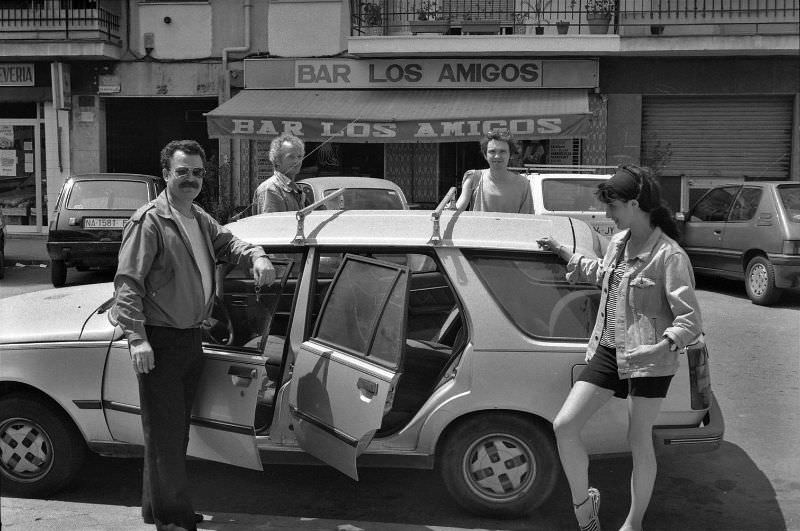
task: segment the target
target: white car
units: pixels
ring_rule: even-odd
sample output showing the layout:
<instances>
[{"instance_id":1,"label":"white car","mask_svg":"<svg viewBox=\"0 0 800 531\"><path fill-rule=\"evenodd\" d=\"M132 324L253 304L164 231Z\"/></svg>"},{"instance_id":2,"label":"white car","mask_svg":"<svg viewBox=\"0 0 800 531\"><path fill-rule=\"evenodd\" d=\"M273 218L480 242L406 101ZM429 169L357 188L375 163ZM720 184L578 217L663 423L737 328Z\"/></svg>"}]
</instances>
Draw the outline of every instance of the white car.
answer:
<instances>
[{"instance_id":1,"label":"white car","mask_svg":"<svg viewBox=\"0 0 800 531\"><path fill-rule=\"evenodd\" d=\"M322 208L344 210L359 210L363 209L380 210L405 210L410 208L403 192L397 184L389 180L369 177L329 176L307 178L296 182L312 200L313 203L330 195L338 189L345 188L345 193L325 204Z\"/></svg>"},{"instance_id":2,"label":"white car","mask_svg":"<svg viewBox=\"0 0 800 531\"><path fill-rule=\"evenodd\" d=\"M617 232L614 222L605 216L605 205L596 198L595 193L600 183L611 178L616 168L612 167L562 166L528 166L523 171L523 175L530 179L535 214L548 214L569 216L583 220L602 236L609 237Z\"/></svg>"},{"instance_id":3,"label":"white car","mask_svg":"<svg viewBox=\"0 0 800 531\"><path fill-rule=\"evenodd\" d=\"M597 286L567 283L564 263L535 243L547 234L588 255L599 252L600 238L586 223L566 217L472 212L391 211L325 210L303 215L303 211L252 216L228 225L239 238L263 247L273 259L280 281L257 293L250 273L236 268L224 280L224 292L205 328L205 364L193 413L188 453L193 456L261 470L262 461L299 463L323 461L355 479L361 466L438 468L452 497L468 511L495 516L513 516L531 512L551 495L561 472L551 424L582 367L600 296ZM65 486L78 474L86 448L105 455L130 456L141 454L142 436L138 389L125 338L106 318L114 288L108 283L41 291L0 300L0 470L5 489L39 497ZM659 448L718 447L724 430L722 416L711 391L703 350L684 355L652 434ZM592 455L628 452L626 401L616 400L606 404L586 427L584 437Z\"/></svg>"}]
</instances>

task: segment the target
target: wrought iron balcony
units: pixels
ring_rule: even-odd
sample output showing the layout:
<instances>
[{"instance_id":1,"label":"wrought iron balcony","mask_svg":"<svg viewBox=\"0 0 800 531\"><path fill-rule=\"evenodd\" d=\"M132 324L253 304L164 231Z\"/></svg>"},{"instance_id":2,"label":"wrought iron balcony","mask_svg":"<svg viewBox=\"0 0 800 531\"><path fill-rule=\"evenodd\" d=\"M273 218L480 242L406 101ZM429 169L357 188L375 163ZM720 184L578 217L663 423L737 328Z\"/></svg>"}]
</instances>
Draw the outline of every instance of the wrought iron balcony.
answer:
<instances>
[{"instance_id":1,"label":"wrought iron balcony","mask_svg":"<svg viewBox=\"0 0 800 531\"><path fill-rule=\"evenodd\" d=\"M421 33L439 33L449 35L472 34L521 35L579 35L595 33L616 34L624 38L648 35L685 36L772 34L777 35L797 35L800 21L800 0L480 0L350 0L352 36L382 35L387 36L411 35ZM589 7L598 4L609 6L609 15L596 17Z\"/></svg>"},{"instance_id":2,"label":"wrought iron balcony","mask_svg":"<svg viewBox=\"0 0 800 531\"><path fill-rule=\"evenodd\" d=\"M103 41L117 44L120 40L120 0L3 0L0 4L0 40L9 41L45 42L82 40L87 41Z\"/></svg>"}]
</instances>

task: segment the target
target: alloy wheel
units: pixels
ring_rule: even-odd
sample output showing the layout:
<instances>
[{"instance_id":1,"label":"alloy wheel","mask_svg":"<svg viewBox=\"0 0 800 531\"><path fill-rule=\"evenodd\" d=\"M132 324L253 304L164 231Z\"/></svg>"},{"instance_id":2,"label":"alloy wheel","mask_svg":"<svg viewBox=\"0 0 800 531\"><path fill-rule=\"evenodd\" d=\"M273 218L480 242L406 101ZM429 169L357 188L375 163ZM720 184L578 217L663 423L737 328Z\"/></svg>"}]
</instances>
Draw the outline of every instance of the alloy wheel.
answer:
<instances>
[{"instance_id":1,"label":"alloy wheel","mask_svg":"<svg viewBox=\"0 0 800 531\"><path fill-rule=\"evenodd\" d=\"M751 269L749 280L751 291L758 296L762 296L768 288L769 276L766 267L760 263L756 263Z\"/></svg>"},{"instance_id":2,"label":"alloy wheel","mask_svg":"<svg viewBox=\"0 0 800 531\"><path fill-rule=\"evenodd\" d=\"M53 444L46 431L36 423L27 418L8 418L0 427L0 464L4 472L20 482L35 482L47 474L53 466Z\"/></svg>"},{"instance_id":3,"label":"alloy wheel","mask_svg":"<svg viewBox=\"0 0 800 531\"><path fill-rule=\"evenodd\" d=\"M486 499L495 500L509 498L526 489L536 476L536 466L531 449L521 440L508 434L498 433L488 435L474 442L465 454L462 469L466 483L475 494Z\"/></svg>"}]
</instances>

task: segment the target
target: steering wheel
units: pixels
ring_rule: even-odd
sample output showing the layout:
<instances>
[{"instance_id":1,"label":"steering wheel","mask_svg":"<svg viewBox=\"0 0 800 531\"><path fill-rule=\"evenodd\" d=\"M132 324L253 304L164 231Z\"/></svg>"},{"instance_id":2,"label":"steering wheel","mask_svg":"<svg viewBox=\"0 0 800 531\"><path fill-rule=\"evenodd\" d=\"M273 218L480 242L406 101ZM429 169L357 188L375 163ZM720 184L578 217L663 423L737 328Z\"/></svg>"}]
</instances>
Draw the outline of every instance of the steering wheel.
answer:
<instances>
[{"instance_id":1,"label":"steering wheel","mask_svg":"<svg viewBox=\"0 0 800 531\"><path fill-rule=\"evenodd\" d=\"M220 298L215 294L211 314L201 325L203 336L203 342L225 345L233 344L234 332L230 317L224 304Z\"/></svg>"}]
</instances>

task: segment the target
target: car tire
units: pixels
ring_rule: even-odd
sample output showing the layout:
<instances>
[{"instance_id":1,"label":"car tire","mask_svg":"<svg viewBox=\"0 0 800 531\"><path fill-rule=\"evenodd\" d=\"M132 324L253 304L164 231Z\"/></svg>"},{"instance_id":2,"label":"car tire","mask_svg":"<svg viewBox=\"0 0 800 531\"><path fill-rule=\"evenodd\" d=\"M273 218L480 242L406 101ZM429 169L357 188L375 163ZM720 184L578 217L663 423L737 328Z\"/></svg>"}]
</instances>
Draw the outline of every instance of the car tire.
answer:
<instances>
[{"instance_id":1,"label":"car tire","mask_svg":"<svg viewBox=\"0 0 800 531\"><path fill-rule=\"evenodd\" d=\"M0 400L0 447L2 451L0 466L4 489L17 495L43 497L60 490L72 480L80 470L86 455L86 444L74 424L60 411L36 398L22 395L10 395ZM24 453L17 450L24 447Z\"/></svg>"},{"instance_id":2,"label":"car tire","mask_svg":"<svg viewBox=\"0 0 800 531\"><path fill-rule=\"evenodd\" d=\"M771 305L778 301L782 293L782 289L775 287L775 275L773 266L767 258L763 256L756 256L750 260L747 266L745 276L745 285L747 294L753 303L759 305Z\"/></svg>"},{"instance_id":3,"label":"car tire","mask_svg":"<svg viewBox=\"0 0 800 531\"><path fill-rule=\"evenodd\" d=\"M66 263L62 260L51 260L51 281L54 287L61 287L65 285L66 281L67 274L67 270Z\"/></svg>"},{"instance_id":4,"label":"car tire","mask_svg":"<svg viewBox=\"0 0 800 531\"><path fill-rule=\"evenodd\" d=\"M544 503L554 490L560 468L552 434L541 426L518 415L507 413L492 413L474 417L460 424L447 435L440 455L439 468L448 491L457 503L470 512L485 516L505 518L519 517L531 512Z\"/></svg>"}]
</instances>

